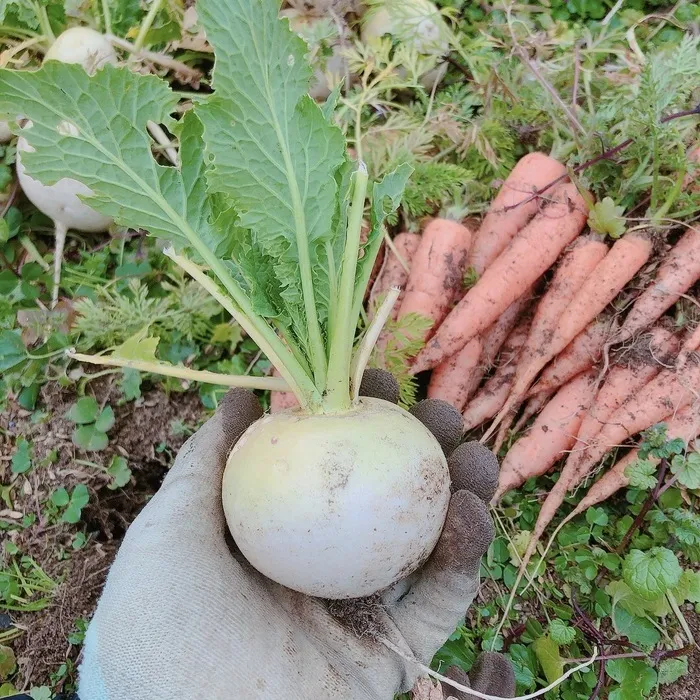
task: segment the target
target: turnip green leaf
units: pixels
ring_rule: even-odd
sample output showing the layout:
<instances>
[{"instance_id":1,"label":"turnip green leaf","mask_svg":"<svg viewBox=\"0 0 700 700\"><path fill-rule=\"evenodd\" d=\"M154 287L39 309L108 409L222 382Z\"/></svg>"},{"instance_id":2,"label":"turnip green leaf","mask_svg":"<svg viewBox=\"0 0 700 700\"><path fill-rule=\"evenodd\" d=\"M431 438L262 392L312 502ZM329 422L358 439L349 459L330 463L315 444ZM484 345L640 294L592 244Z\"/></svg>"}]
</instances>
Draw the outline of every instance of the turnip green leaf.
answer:
<instances>
[{"instance_id":1,"label":"turnip green leaf","mask_svg":"<svg viewBox=\"0 0 700 700\"><path fill-rule=\"evenodd\" d=\"M16 450L12 457L11 464L11 471L15 474L22 474L30 470L32 464L31 459L31 443L23 438L18 438L16 445Z\"/></svg>"}]
</instances>

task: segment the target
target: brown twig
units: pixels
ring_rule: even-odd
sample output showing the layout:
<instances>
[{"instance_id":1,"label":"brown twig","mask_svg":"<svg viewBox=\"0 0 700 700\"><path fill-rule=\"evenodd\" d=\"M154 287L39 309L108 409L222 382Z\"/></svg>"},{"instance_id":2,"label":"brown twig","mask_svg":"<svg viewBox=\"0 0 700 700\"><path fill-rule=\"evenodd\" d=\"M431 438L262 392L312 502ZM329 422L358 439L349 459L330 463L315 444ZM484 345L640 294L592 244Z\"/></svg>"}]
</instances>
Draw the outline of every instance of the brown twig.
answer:
<instances>
[{"instance_id":1,"label":"brown twig","mask_svg":"<svg viewBox=\"0 0 700 700\"><path fill-rule=\"evenodd\" d=\"M573 173L577 174L601 161L610 159L612 156L626 148L634 142L634 137L631 137L617 145L573 168ZM539 197L552 187L568 177L568 173L565 173L541 188L532 193L531 195L515 204L503 207L505 212L514 209ZM659 121L663 124L679 118L696 115L700 115L700 104L690 110L686 110L668 115Z\"/></svg>"},{"instance_id":2,"label":"brown twig","mask_svg":"<svg viewBox=\"0 0 700 700\"><path fill-rule=\"evenodd\" d=\"M619 555L625 550L634 534L639 528L643 522L647 514L658 498L662 490L663 483L669 466L667 459L661 459L660 468L656 486L644 503L639 513L633 522L615 551Z\"/></svg>"},{"instance_id":3,"label":"brown twig","mask_svg":"<svg viewBox=\"0 0 700 700\"><path fill-rule=\"evenodd\" d=\"M467 80L471 80L474 78L469 71L457 61L449 54L445 55L445 60L451 65L461 72Z\"/></svg>"}]
</instances>

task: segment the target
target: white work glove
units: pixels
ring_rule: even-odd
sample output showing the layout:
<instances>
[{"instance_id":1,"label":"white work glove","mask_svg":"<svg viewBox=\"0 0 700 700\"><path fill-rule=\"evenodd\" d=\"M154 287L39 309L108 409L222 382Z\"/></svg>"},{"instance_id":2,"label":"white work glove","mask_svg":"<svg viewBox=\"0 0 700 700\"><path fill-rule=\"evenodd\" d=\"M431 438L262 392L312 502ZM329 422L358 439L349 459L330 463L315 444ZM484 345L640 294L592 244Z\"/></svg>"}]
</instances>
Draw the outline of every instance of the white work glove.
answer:
<instances>
[{"instance_id":1,"label":"white work glove","mask_svg":"<svg viewBox=\"0 0 700 700\"><path fill-rule=\"evenodd\" d=\"M393 587L383 598L363 603L333 603L302 595L270 581L251 567L229 542L221 501L221 476L232 444L263 411L253 393L233 389L223 400L215 415L183 446L161 488L129 528L110 573L86 637L78 693L81 700L392 700L395 693L409 690L422 670L380 641L387 640L407 657L426 664L462 620L478 589L480 560L494 536L487 505L497 484L497 462L492 454L474 443L457 447L461 431L461 416L446 403L428 400L417 405L412 412L434 432L448 456L454 489L445 527L430 561L406 585ZM499 654L484 654L471 675L472 688L511 698L516 687L510 662ZM377 370L366 373L361 393L397 401L398 392L394 378ZM448 690L445 694L466 697Z\"/></svg>"}]
</instances>

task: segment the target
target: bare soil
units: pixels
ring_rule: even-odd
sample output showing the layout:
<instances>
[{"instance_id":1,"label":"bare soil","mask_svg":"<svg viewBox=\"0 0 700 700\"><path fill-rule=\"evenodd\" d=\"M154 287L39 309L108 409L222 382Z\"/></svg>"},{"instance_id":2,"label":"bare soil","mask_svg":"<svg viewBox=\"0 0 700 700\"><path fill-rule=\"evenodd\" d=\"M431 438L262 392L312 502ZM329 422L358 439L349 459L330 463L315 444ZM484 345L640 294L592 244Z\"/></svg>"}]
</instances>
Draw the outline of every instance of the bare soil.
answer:
<instances>
[{"instance_id":1,"label":"bare soil","mask_svg":"<svg viewBox=\"0 0 700 700\"><path fill-rule=\"evenodd\" d=\"M33 514L37 520L30 526L1 533L25 555L29 555L56 584L47 607L37 612L10 612L11 625L22 633L10 643L17 657L19 675L13 682L20 689L50 683L50 676L65 662L70 667L76 662L79 648L69 643L67 637L75 628L75 621L92 615L108 570L126 529L159 486L176 452L204 415L200 400L195 393L165 393L159 390L146 392L140 399L118 406L120 395L109 379L91 381L85 394L94 395L100 405L110 404L114 408L116 421L109 433L109 446L102 452L82 452L70 440L74 425L63 417L75 399L75 389L61 390L55 382L45 385L37 405L45 416L37 423L35 415L12 403L0 417L0 484L11 485L11 508L0 501L0 519L6 523L20 523L24 516ZM69 491L78 483L86 484L91 499L81 513L81 521L74 525L61 522L49 505L49 497L56 488L63 486ZM77 461L89 462L106 467L117 454L125 457L132 472L131 482L123 488L114 490L107 488L110 478L104 470ZM11 463L16 437L24 437L33 444L32 470L22 475L11 474ZM81 531L87 536L87 543L77 550L73 546L74 536ZM6 554L0 569L8 564Z\"/></svg>"}]
</instances>

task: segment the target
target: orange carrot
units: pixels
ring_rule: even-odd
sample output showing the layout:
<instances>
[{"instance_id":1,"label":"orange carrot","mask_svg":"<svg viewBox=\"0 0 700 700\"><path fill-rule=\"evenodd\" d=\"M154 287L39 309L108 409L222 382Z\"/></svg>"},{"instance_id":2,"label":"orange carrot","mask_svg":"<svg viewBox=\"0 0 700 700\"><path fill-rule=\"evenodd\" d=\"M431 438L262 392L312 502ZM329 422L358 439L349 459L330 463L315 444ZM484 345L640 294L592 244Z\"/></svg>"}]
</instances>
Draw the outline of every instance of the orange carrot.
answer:
<instances>
[{"instance_id":1,"label":"orange carrot","mask_svg":"<svg viewBox=\"0 0 700 700\"><path fill-rule=\"evenodd\" d=\"M652 249L651 242L647 236L634 234L630 234L618 240L582 284L558 320L554 333L536 348L537 354L528 365L527 374L523 373L515 387L509 404L515 405L519 399L518 392L525 392L537 372L562 351L617 295L624 286L648 259ZM486 440L503 418L507 417L511 409L508 403L499 414L481 441Z\"/></svg>"},{"instance_id":2,"label":"orange carrot","mask_svg":"<svg viewBox=\"0 0 700 700\"><path fill-rule=\"evenodd\" d=\"M492 366L503 344L531 299L531 291L513 303L485 334L483 338L474 338L456 355L446 360L433 370L428 388L428 398L441 398L452 404L461 412L480 384L485 374ZM474 360L477 346L480 350L480 355Z\"/></svg>"},{"instance_id":3,"label":"orange carrot","mask_svg":"<svg viewBox=\"0 0 700 700\"><path fill-rule=\"evenodd\" d=\"M554 263L563 249L576 238L584 226L587 216L587 203L572 184L565 184L558 187L552 195L552 200L515 237L507 247L449 314L432 338L417 357L412 371L416 373L436 366L446 358L457 352L474 337L481 334L496 321L505 310Z\"/></svg>"},{"instance_id":4,"label":"orange carrot","mask_svg":"<svg viewBox=\"0 0 700 700\"><path fill-rule=\"evenodd\" d=\"M584 497L575 508L564 520L559 527L561 527L578 515L582 513L590 507L604 501L620 489L629 485L629 478L625 475L626 468L638 460L638 449L635 448L621 459L596 482L590 488ZM669 416L663 421L667 428L666 434L669 439L682 438L687 444L700 435L700 403L688 405L673 415Z\"/></svg>"},{"instance_id":5,"label":"orange carrot","mask_svg":"<svg viewBox=\"0 0 700 700\"><path fill-rule=\"evenodd\" d=\"M590 368L600 360L606 342L610 336L612 319L595 320L571 342L544 370L539 379L531 388L528 393L529 398L541 392L555 390L580 373Z\"/></svg>"},{"instance_id":6,"label":"orange carrot","mask_svg":"<svg viewBox=\"0 0 700 700\"><path fill-rule=\"evenodd\" d=\"M494 503L507 491L516 488L530 478L546 473L562 455L574 445L583 414L587 409L594 396L597 374L593 369L579 375L559 390L552 400L546 405L527 434L516 442L508 452L501 466L498 488L494 497Z\"/></svg>"},{"instance_id":7,"label":"orange carrot","mask_svg":"<svg viewBox=\"0 0 700 700\"><path fill-rule=\"evenodd\" d=\"M700 279L700 228L690 228L669 252L659 267L653 283L638 297L615 338L615 342L623 342L656 321L665 312Z\"/></svg>"},{"instance_id":8,"label":"orange carrot","mask_svg":"<svg viewBox=\"0 0 700 700\"><path fill-rule=\"evenodd\" d=\"M396 320L404 294L409 272L404 266L405 263L410 271L413 257L421 239L418 234L404 232L394 236L393 243L396 250L401 257L400 261L392 249L387 248L382 266L370 294L370 313L373 309L374 302L385 294L393 287L398 287L402 290L392 311L392 318Z\"/></svg>"},{"instance_id":9,"label":"orange carrot","mask_svg":"<svg viewBox=\"0 0 700 700\"><path fill-rule=\"evenodd\" d=\"M493 367L501 348L525 310L532 300L534 291L531 287L531 289L511 304L506 310L484 334L483 339L483 350L481 362L486 372Z\"/></svg>"},{"instance_id":10,"label":"orange carrot","mask_svg":"<svg viewBox=\"0 0 700 700\"><path fill-rule=\"evenodd\" d=\"M689 353L689 358L682 372L678 372L676 368L664 369L610 416L593 441L582 453L578 460L577 469L583 472L593 467L606 453L611 447L621 444L630 437L650 427L666 417L675 413L698 398L698 389L700 385L700 357L694 351L698 349L684 345L683 350Z\"/></svg>"},{"instance_id":11,"label":"orange carrot","mask_svg":"<svg viewBox=\"0 0 700 700\"><path fill-rule=\"evenodd\" d=\"M514 433L517 433L527 422L531 417L539 413L548 402L551 399L552 393L548 392L543 392L530 398L524 408L520 417L513 427Z\"/></svg>"},{"instance_id":12,"label":"orange carrot","mask_svg":"<svg viewBox=\"0 0 700 700\"><path fill-rule=\"evenodd\" d=\"M295 395L291 392L272 391L270 395L270 413L276 413L288 409L293 408L299 405L298 401ZM280 375L275 368L273 371L273 376L279 377Z\"/></svg>"},{"instance_id":13,"label":"orange carrot","mask_svg":"<svg viewBox=\"0 0 700 700\"><path fill-rule=\"evenodd\" d=\"M578 239L564 255L556 271L546 292L537 305L529 337L519 360L512 392L496 419L498 423L504 419L497 442L501 443L528 388L548 360L547 348L562 315L586 279L603 259L609 250L598 236L585 236Z\"/></svg>"},{"instance_id":14,"label":"orange carrot","mask_svg":"<svg viewBox=\"0 0 700 700\"><path fill-rule=\"evenodd\" d=\"M582 419L575 442L557 481L551 489L542 505L519 570L524 572L542 536L566 497L590 472L580 469L581 449L588 445L613 413L654 377L677 351L678 341L668 330L656 326L633 347L627 351L628 364L615 364L607 374L606 380Z\"/></svg>"},{"instance_id":15,"label":"orange carrot","mask_svg":"<svg viewBox=\"0 0 700 700\"><path fill-rule=\"evenodd\" d=\"M399 318L411 313L416 313L433 319L433 327L441 323L451 306L462 291L467 258L472 236L471 231L460 223L446 219L434 219L426 226L414 255L404 297L398 314Z\"/></svg>"},{"instance_id":16,"label":"orange carrot","mask_svg":"<svg viewBox=\"0 0 700 700\"><path fill-rule=\"evenodd\" d=\"M499 364L492 377L488 379L482 388L467 406L463 414L465 431L472 429L495 415L507 398L514 377L517 358L529 332L530 317L524 317L518 324L511 333L504 345L499 357Z\"/></svg>"},{"instance_id":17,"label":"orange carrot","mask_svg":"<svg viewBox=\"0 0 700 700\"><path fill-rule=\"evenodd\" d=\"M565 166L545 154L534 152L521 158L504 182L496 197L491 204L475 237L473 246L469 255L468 266L480 277L485 270L500 254L515 236L537 212L543 202L541 197L529 199L533 193L566 173Z\"/></svg>"},{"instance_id":18,"label":"orange carrot","mask_svg":"<svg viewBox=\"0 0 700 700\"><path fill-rule=\"evenodd\" d=\"M482 354L483 342L480 337L475 337L458 353L441 364L433 370L427 390L428 398L441 399L453 405L457 410L461 412L474 390L479 378L483 376L483 372L480 367L480 361Z\"/></svg>"},{"instance_id":19,"label":"orange carrot","mask_svg":"<svg viewBox=\"0 0 700 700\"><path fill-rule=\"evenodd\" d=\"M671 366L672 358L678 353L678 339L668 330L662 327L654 327L630 348L624 351L618 364L613 365L607 375L590 410L584 418L577 436L578 450L571 451L561 475L571 474L571 479L560 479L569 490L581 482L576 476L578 459L581 453L593 440L611 416L660 372L665 367Z\"/></svg>"}]
</instances>

